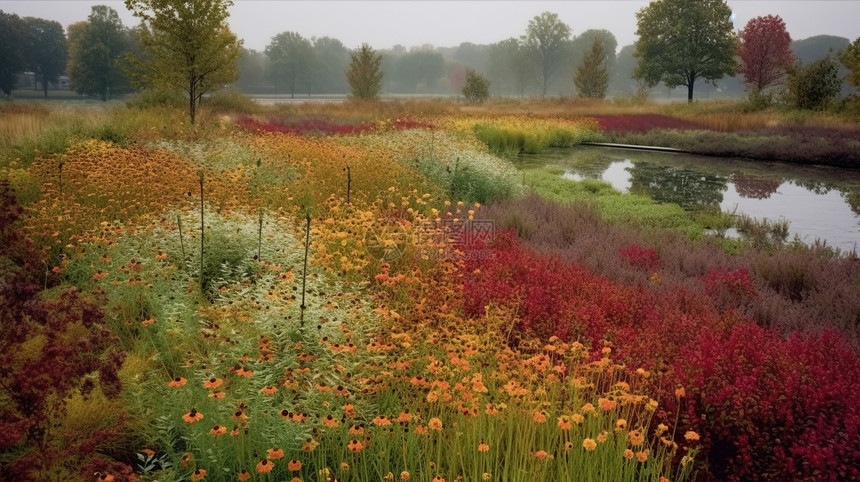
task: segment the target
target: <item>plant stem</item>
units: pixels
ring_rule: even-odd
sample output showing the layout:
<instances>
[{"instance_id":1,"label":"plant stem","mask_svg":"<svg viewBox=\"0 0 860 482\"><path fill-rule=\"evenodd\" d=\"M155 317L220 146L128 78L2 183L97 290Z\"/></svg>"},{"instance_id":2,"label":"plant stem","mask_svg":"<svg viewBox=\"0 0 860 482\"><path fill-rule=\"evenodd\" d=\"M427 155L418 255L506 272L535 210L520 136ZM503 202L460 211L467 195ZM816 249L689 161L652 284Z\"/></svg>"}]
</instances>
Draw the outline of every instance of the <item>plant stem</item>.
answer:
<instances>
[{"instance_id":1,"label":"plant stem","mask_svg":"<svg viewBox=\"0 0 860 482\"><path fill-rule=\"evenodd\" d=\"M301 310L300 315L300 325L304 327L304 315L306 307L305 301L306 293L307 268L310 239L310 229L311 219L309 214L306 214L306 237L304 259L304 264L302 286L302 301L300 307Z\"/></svg>"},{"instance_id":2,"label":"plant stem","mask_svg":"<svg viewBox=\"0 0 860 482\"><path fill-rule=\"evenodd\" d=\"M204 220L204 194L203 190L204 180L204 174L202 170L198 172L200 187L200 223L201 227L200 250L200 266L199 281L201 292L204 288L204 231L205 227Z\"/></svg>"},{"instance_id":3,"label":"plant stem","mask_svg":"<svg viewBox=\"0 0 860 482\"><path fill-rule=\"evenodd\" d=\"M177 221L179 232L180 240L180 244L182 256L183 264L187 263L186 262L186 255L184 245L184 239L182 231L182 227L181 216L177 214Z\"/></svg>"}]
</instances>

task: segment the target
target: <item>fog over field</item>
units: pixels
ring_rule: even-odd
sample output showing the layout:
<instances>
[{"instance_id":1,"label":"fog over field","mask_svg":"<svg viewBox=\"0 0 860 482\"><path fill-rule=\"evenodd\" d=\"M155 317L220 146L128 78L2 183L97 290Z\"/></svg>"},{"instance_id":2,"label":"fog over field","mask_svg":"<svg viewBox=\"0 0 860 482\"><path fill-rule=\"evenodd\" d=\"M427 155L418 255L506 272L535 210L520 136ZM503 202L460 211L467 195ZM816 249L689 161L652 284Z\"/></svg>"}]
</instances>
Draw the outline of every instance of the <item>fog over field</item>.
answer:
<instances>
[{"instance_id":1,"label":"fog over field","mask_svg":"<svg viewBox=\"0 0 860 482\"><path fill-rule=\"evenodd\" d=\"M619 48L635 41L636 20L635 13L650 2L621 0L613 1L322 1L235 0L230 19L231 27L250 49L263 50L274 35L287 30L297 32L307 38L329 36L340 40L350 49L366 42L378 49L388 49L400 44L407 47L428 44L450 47L466 42L486 44L521 35L530 19L544 11L558 13L561 20L570 25L575 35L589 29L607 29L616 36ZM792 38L800 39L823 34L845 37L852 40L860 35L860 1L728 1L736 16L735 23L739 29L751 18L762 15L780 15L785 21ZM125 8L123 1L109 0L98 1L82 0L48 1L34 0L0 1L0 10L24 16L33 16L58 21L65 27L72 23L87 19L92 5L106 4L117 10L124 24L131 26L138 23Z\"/></svg>"}]
</instances>

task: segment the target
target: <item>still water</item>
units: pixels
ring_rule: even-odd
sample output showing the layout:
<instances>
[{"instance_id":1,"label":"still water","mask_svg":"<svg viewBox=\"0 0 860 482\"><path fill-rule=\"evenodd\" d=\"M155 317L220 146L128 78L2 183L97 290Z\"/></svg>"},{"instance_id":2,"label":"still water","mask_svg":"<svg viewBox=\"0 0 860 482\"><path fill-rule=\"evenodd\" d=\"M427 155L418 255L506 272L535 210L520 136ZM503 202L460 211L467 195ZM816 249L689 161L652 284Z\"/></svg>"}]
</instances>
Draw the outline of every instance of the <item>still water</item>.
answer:
<instances>
[{"instance_id":1,"label":"still water","mask_svg":"<svg viewBox=\"0 0 860 482\"><path fill-rule=\"evenodd\" d=\"M811 243L818 239L843 250L860 249L860 172L834 168L700 156L685 154L652 152L596 147L580 147L569 149L556 149L537 155L524 155L519 161L529 164L564 169L563 177L573 180L595 179L605 181L621 192L647 193L655 201L676 203L689 210L718 207L725 212L743 213L756 218L785 219L789 221L790 240L796 235L804 242Z\"/></svg>"}]
</instances>

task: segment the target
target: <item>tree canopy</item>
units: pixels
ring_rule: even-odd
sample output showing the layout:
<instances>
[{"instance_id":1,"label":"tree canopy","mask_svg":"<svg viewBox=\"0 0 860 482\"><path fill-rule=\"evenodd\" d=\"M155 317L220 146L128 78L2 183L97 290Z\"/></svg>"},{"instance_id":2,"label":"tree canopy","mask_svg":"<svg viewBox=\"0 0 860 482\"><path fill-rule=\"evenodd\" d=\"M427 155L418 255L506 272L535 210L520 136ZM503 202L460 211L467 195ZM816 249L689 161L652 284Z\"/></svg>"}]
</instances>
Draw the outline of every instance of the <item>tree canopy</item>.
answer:
<instances>
[{"instance_id":1,"label":"tree canopy","mask_svg":"<svg viewBox=\"0 0 860 482\"><path fill-rule=\"evenodd\" d=\"M546 95L549 82L561 62L563 52L569 41L571 34L571 30L569 26L560 20L558 14L544 11L540 16L536 16L529 22L526 34L522 39L524 43L538 67L541 74L542 86L542 95Z\"/></svg>"},{"instance_id":2,"label":"tree canopy","mask_svg":"<svg viewBox=\"0 0 860 482\"><path fill-rule=\"evenodd\" d=\"M465 84L461 91L467 102L477 104L485 102L489 97L489 87L490 83L482 74L470 69L466 71Z\"/></svg>"},{"instance_id":3,"label":"tree canopy","mask_svg":"<svg viewBox=\"0 0 860 482\"><path fill-rule=\"evenodd\" d=\"M755 92L761 92L767 88L781 82L795 61L791 48L791 38L781 17L769 15L765 17L757 17L750 20L739 34L739 55L741 59L739 73L743 74L747 86Z\"/></svg>"},{"instance_id":4,"label":"tree canopy","mask_svg":"<svg viewBox=\"0 0 860 482\"><path fill-rule=\"evenodd\" d=\"M197 105L204 94L237 80L237 61L240 55L242 42L231 32L227 23L228 7L232 5L231 0L126 0L125 5L142 22L138 31L141 45L150 58L147 62L133 57L130 62L135 66L132 70L136 84L149 87L182 89L188 97L190 121L194 124Z\"/></svg>"},{"instance_id":5,"label":"tree canopy","mask_svg":"<svg viewBox=\"0 0 860 482\"><path fill-rule=\"evenodd\" d=\"M6 96L11 95L11 92L15 85L15 75L24 69L26 64L24 54L21 48L21 43L25 33L24 21L18 16L14 14L8 14L0 10L0 89Z\"/></svg>"},{"instance_id":6,"label":"tree canopy","mask_svg":"<svg viewBox=\"0 0 860 482\"><path fill-rule=\"evenodd\" d=\"M300 81L308 90L313 79L314 55L311 42L296 32L283 32L274 36L265 51L270 61L269 76L276 86L283 87L293 98Z\"/></svg>"},{"instance_id":7,"label":"tree canopy","mask_svg":"<svg viewBox=\"0 0 860 482\"><path fill-rule=\"evenodd\" d=\"M128 82L118 63L122 56L131 51L131 33L124 28L117 12L113 9L104 5L93 6L87 21L74 24L69 27L69 55L67 71L76 91L80 94L97 96L104 101L128 88Z\"/></svg>"},{"instance_id":8,"label":"tree canopy","mask_svg":"<svg viewBox=\"0 0 860 482\"><path fill-rule=\"evenodd\" d=\"M842 64L849 69L849 73L846 78L849 84L860 88L860 37L858 37L852 44L841 52L839 58Z\"/></svg>"},{"instance_id":9,"label":"tree canopy","mask_svg":"<svg viewBox=\"0 0 860 482\"><path fill-rule=\"evenodd\" d=\"M65 71L68 48L64 28L59 22L46 20L41 18L27 17L24 21L26 32L24 47L27 66L33 71L37 79L41 82L45 97L48 96L48 82L56 82Z\"/></svg>"},{"instance_id":10,"label":"tree canopy","mask_svg":"<svg viewBox=\"0 0 860 482\"><path fill-rule=\"evenodd\" d=\"M583 60L579 65L574 76L574 83L579 93L579 97L592 98L604 98L609 84L609 76L607 64L608 60L606 51L603 44L600 39L595 38L590 49L586 54Z\"/></svg>"},{"instance_id":11,"label":"tree canopy","mask_svg":"<svg viewBox=\"0 0 860 482\"><path fill-rule=\"evenodd\" d=\"M669 87L686 86L688 90L688 101L693 101L694 83L700 78L713 83L725 76L734 74L736 63L735 59L736 45L731 18L732 12L724 0L656 0L637 12L638 27L635 57L640 58L634 75L652 85L663 82Z\"/></svg>"},{"instance_id":12,"label":"tree canopy","mask_svg":"<svg viewBox=\"0 0 860 482\"><path fill-rule=\"evenodd\" d=\"M351 94L352 98L360 100L373 100L377 98L381 89L383 76L381 68L382 58L381 54L376 53L369 45L365 43L358 49L351 52L351 61L346 73L346 77L351 89Z\"/></svg>"}]
</instances>

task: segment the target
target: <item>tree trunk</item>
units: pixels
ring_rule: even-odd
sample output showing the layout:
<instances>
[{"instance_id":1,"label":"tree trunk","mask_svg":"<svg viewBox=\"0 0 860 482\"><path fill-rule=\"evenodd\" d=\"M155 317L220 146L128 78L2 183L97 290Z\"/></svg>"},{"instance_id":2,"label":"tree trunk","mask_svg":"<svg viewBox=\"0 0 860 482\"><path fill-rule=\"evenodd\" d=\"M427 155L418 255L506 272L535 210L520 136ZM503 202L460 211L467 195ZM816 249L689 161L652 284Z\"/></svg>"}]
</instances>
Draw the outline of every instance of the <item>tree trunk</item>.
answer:
<instances>
[{"instance_id":1,"label":"tree trunk","mask_svg":"<svg viewBox=\"0 0 860 482\"><path fill-rule=\"evenodd\" d=\"M694 81L690 81L688 84L688 103L692 103L693 99Z\"/></svg>"},{"instance_id":2,"label":"tree trunk","mask_svg":"<svg viewBox=\"0 0 860 482\"><path fill-rule=\"evenodd\" d=\"M48 83L47 76L45 75L43 75L43 80L42 78L44 93L44 97L47 98L48 96Z\"/></svg>"},{"instance_id":3,"label":"tree trunk","mask_svg":"<svg viewBox=\"0 0 860 482\"><path fill-rule=\"evenodd\" d=\"M195 82L191 81L189 83L189 107L190 121L193 126L195 122L196 99L197 99L196 87Z\"/></svg>"}]
</instances>

